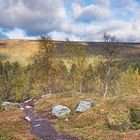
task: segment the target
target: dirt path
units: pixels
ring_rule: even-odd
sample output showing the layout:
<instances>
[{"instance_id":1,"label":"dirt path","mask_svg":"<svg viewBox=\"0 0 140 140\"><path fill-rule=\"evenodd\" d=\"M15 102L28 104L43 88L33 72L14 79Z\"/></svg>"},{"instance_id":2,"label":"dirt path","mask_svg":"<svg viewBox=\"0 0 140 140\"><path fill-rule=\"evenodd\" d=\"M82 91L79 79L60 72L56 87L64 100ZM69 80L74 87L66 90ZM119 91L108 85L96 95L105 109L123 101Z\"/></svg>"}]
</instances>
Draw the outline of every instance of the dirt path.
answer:
<instances>
[{"instance_id":1,"label":"dirt path","mask_svg":"<svg viewBox=\"0 0 140 140\"><path fill-rule=\"evenodd\" d=\"M35 103L34 100L28 100L21 104L21 108L24 112L26 116L26 119L30 122L31 132L31 133L44 140L80 140L79 138L73 137L72 136L59 134L52 126L49 120L47 120L38 115L35 111L34 107Z\"/></svg>"}]
</instances>

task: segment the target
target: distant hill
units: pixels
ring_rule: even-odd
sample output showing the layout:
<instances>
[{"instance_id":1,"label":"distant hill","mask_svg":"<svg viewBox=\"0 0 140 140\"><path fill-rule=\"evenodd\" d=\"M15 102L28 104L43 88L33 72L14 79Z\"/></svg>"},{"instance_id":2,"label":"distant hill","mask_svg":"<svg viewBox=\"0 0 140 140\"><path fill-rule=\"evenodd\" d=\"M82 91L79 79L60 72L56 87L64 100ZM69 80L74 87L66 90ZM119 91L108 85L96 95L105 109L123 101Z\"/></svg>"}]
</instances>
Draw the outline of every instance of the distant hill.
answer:
<instances>
[{"instance_id":1,"label":"distant hill","mask_svg":"<svg viewBox=\"0 0 140 140\"><path fill-rule=\"evenodd\" d=\"M32 56L38 51L39 45L39 41L37 40L13 40L4 39L0 40L0 60L4 61L8 61L7 60L12 62L17 61L24 65L29 64L27 63L31 62ZM124 58L138 60L140 59L140 43L119 43L119 47L121 54ZM101 47L103 44L103 42L72 42L78 45L83 45L87 47L87 52L89 57L93 56L102 55L103 53L102 49L101 51ZM65 48L64 41L54 41L54 43L55 43L60 57L64 57L64 52Z\"/></svg>"}]
</instances>

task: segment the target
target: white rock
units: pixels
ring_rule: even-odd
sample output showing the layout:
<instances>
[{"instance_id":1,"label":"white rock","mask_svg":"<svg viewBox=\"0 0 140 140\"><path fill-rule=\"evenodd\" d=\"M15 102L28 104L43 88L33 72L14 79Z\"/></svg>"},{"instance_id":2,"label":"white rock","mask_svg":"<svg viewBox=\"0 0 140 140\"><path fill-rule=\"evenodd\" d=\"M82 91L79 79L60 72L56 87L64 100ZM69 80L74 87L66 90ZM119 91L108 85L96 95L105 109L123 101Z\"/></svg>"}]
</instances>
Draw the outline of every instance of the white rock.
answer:
<instances>
[{"instance_id":1,"label":"white rock","mask_svg":"<svg viewBox=\"0 0 140 140\"><path fill-rule=\"evenodd\" d=\"M66 120L65 118L65 122L69 122L69 121L68 117Z\"/></svg>"},{"instance_id":2,"label":"white rock","mask_svg":"<svg viewBox=\"0 0 140 140\"><path fill-rule=\"evenodd\" d=\"M41 125L39 124L36 125L32 127L36 128L34 127L39 127Z\"/></svg>"},{"instance_id":3,"label":"white rock","mask_svg":"<svg viewBox=\"0 0 140 140\"><path fill-rule=\"evenodd\" d=\"M24 107L27 109L31 109L33 107L29 106Z\"/></svg>"},{"instance_id":4,"label":"white rock","mask_svg":"<svg viewBox=\"0 0 140 140\"><path fill-rule=\"evenodd\" d=\"M28 100L23 103L27 103L31 101L31 99Z\"/></svg>"},{"instance_id":5,"label":"white rock","mask_svg":"<svg viewBox=\"0 0 140 140\"><path fill-rule=\"evenodd\" d=\"M68 107L60 105L56 105L58 106L53 107L52 112L52 114L58 117L61 117L69 114L71 111Z\"/></svg>"},{"instance_id":6,"label":"white rock","mask_svg":"<svg viewBox=\"0 0 140 140\"><path fill-rule=\"evenodd\" d=\"M3 101L2 106L9 106L13 103L11 102L4 102Z\"/></svg>"},{"instance_id":7,"label":"white rock","mask_svg":"<svg viewBox=\"0 0 140 140\"><path fill-rule=\"evenodd\" d=\"M31 120L29 116L26 116L25 119L26 120L30 122Z\"/></svg>"},{"instance_id":8,"label":"white rock","mask_svg":"<svg viewBox=\"0 0 140 140\"><path fill-rule=\"evenodd\" d=\"M40 118L38 119L36 119L35 122L40 121L44 121L46 119Z\"/></svg>"},{"instance_id":9,"label":"white rock","mask_svg":"<svg viewBox=\"0 0 140 140\"><path fill-rule=\"evenodd\" d=\"M92 104L91 101L85 101L87 100L83 101L80 101L80 102L77 108L76 107L76 112L84 112L90 108Z\"/></svg>"},{"instance_id":10,"label":"white rock","mask_svg":"<svg viewBox=\"0 0 140 140\"><path fill-rule=\"evenodd\" d=\"M2 106L15 106L15 107L20 105L17 103L8 102L4 102L3 101Z\"/></svg>"},{"instance_id":11,"label":"white rock","mask_svg":"<svg viewBox=\"0 0 140 140\"><path fill-rule=\"evenodd\" d=\"M48 94L40 96L43 98L49 95L46 95Z\"/></svg>"},{"instance_id":12,"label":"white rock","mask_svg":"<svg viewBox=\"0 0 140 140\"><path fill-rule=\"evenodd\" d=\"M3 102L2 105L5 110L10 110L20 106L18 103L7 102Z\"/></svg>"},{"instance_id":13,"label":"white rock","mask_svg":"<svg viewBox=\"0 0 140 140\"><path fill-rule=\"evenodd\" d=\"M20 109L23 110L25 109L21 106Z\"/></svg>"}]
</instances>

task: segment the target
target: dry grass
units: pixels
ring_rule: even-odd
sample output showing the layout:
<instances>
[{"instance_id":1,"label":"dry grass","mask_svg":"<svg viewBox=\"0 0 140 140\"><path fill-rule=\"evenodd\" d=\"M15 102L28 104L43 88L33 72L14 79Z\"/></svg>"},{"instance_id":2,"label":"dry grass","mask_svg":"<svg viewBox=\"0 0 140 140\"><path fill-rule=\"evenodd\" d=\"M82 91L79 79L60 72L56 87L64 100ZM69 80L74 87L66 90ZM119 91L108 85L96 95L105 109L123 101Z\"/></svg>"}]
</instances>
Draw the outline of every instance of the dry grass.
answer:
<instances>
[{"instance_id":1,"label":"dry grass","mask_svg":"<svg viewBox=\"0 0 140 140\"><path fill-rule=\"evenodd\" d=\"M54 126L58 131L63 133L65 134L69 134L81 137L84 140L135 140L139 140L140 136L140 130L131 130L124 132L117 131L109 129L106 124L106 118L109 113L110 113L129 110L131 108L136 108L134 107L140 108L140 96L138 95L120 96L112 97L108 97L105 99L101 99L92 94L72 94L68 93L70 94L53 95L49 95L43 99L39 100L37 103L37 109L39 113L45 114L45 113L50 111L54 105L62 104L67 106L72 110L71 114L63 118L53 118L52 121L54 125ZM93 101L94 105L87 111L83 113L79 114L75 113L75 109L79 101L83 100L85 99L89 99ZM68 122L64 122L67 117L69 120Z\"/></svg>"},{"instance_id":2,"label":"dry grass","mask_svg":"<svg viewBox=\"0 0 140 140\"><path fill-rule=\"evenodd\" d=\"M26 65L32 62L32 58L34 54L38 51L38 42L30 41L18 41L14 40L12 41L8 40L10 41L5 41L4 40L5 44L6 45L0 46L0 51L1 55L3 55L5 59L5 61L15 62L16 61L23 65ZM0 43L2 42L1 40Z\"/></svg>"},{"instance_id":3,"label":"dry grass","mask_svg":"<svg viewBox=\"0 0 140 140\"><path fill-rule=\"evenodd\" d=\"M39 42L38 41L28 40L0 40L0 59L7 61L7 60L13 62L18 61L20 64L25 65L26 65L32 62L32 58L34 54L38 51L39 46ZM123 57L127 57L126 56L130 59L138 59L139 61L140 51L140 44L130 44L124 43L126 44L120 44L120 51ZM93 61L95 57L100 55L103 54L103 53L100 47L104 44L103 43L89 42L90 43L80 42L82 43L77 43L77 45L80 44L84 45L87 47L88 57L88 62L93 62ZM55 42L55 43L57 46L58 52L58 56L62 57L63 60L64 58L64 42ZM97 59L99 59L98 56ZM96 59L95 60L96 62Z\"/></svg>"},{"instance_id":4,"label":"dry grass","mask_svg":"<svg viewBox=\"0 0 140 140\"><path fill-rule=\"evenodd\" d=\"M29 125L23 118L23 113L21 111L17 110L14 111L6 111L0 112L0 140L37 140L39 139L32 135L31 135L29 131Z\"/></svg>"}]
</instances>

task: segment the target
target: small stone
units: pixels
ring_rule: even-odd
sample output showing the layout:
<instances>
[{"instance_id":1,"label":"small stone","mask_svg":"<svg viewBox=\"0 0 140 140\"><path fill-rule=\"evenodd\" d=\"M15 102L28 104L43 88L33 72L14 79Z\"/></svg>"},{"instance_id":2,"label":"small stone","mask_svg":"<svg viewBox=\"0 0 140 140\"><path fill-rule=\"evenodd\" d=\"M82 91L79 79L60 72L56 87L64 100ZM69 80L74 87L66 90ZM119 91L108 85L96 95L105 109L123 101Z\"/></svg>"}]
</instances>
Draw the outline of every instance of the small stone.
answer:
<instances>
[{"instance_id":1,"label":"small stone","mask_svg":"<svg viewBox=\"0 0 140 140\"><path fill-rule=\"evenodd\" d=\"M23 103L27 103L33 100L30 99L26 101Z\"/></svg>"},{"instance_id":2,"label":"small stone","mask_svg":"<svg viewBox=\"0 0 140 140\"><path fill-rule=\"evenodd\" d=\"M31 109L33 107L29 106L24 107L27 109Z\"/></svg>"},{"instance_id":3,"label":"small stone","mask_svg":"<svg viewBox=\"0 0 140 140\"><path fill-rule=\"evenodd\" d=\"M45 94L47 95L42 95L41 98L47 97L49 95Z\"/></svg>"},{"instance_id":4,"label":"small stone","mask_svg":"<svg viewBox=\"0 0 140 140\"><path fill-rule=\"evenodd\" d=\"M29 116L26 116L25 119L26 120L30 122L31 120Z\"/></svg>"},{"instance_id":5,"label":"small stone","mask_svg":"<svg viewBox=\"0 0 140 140\"><path fill-rule=\"evenodd\" d=\"M65 122L69 122L69 121L68 117L66 120L65 118Z\"/></svg>"}]
</instances>

